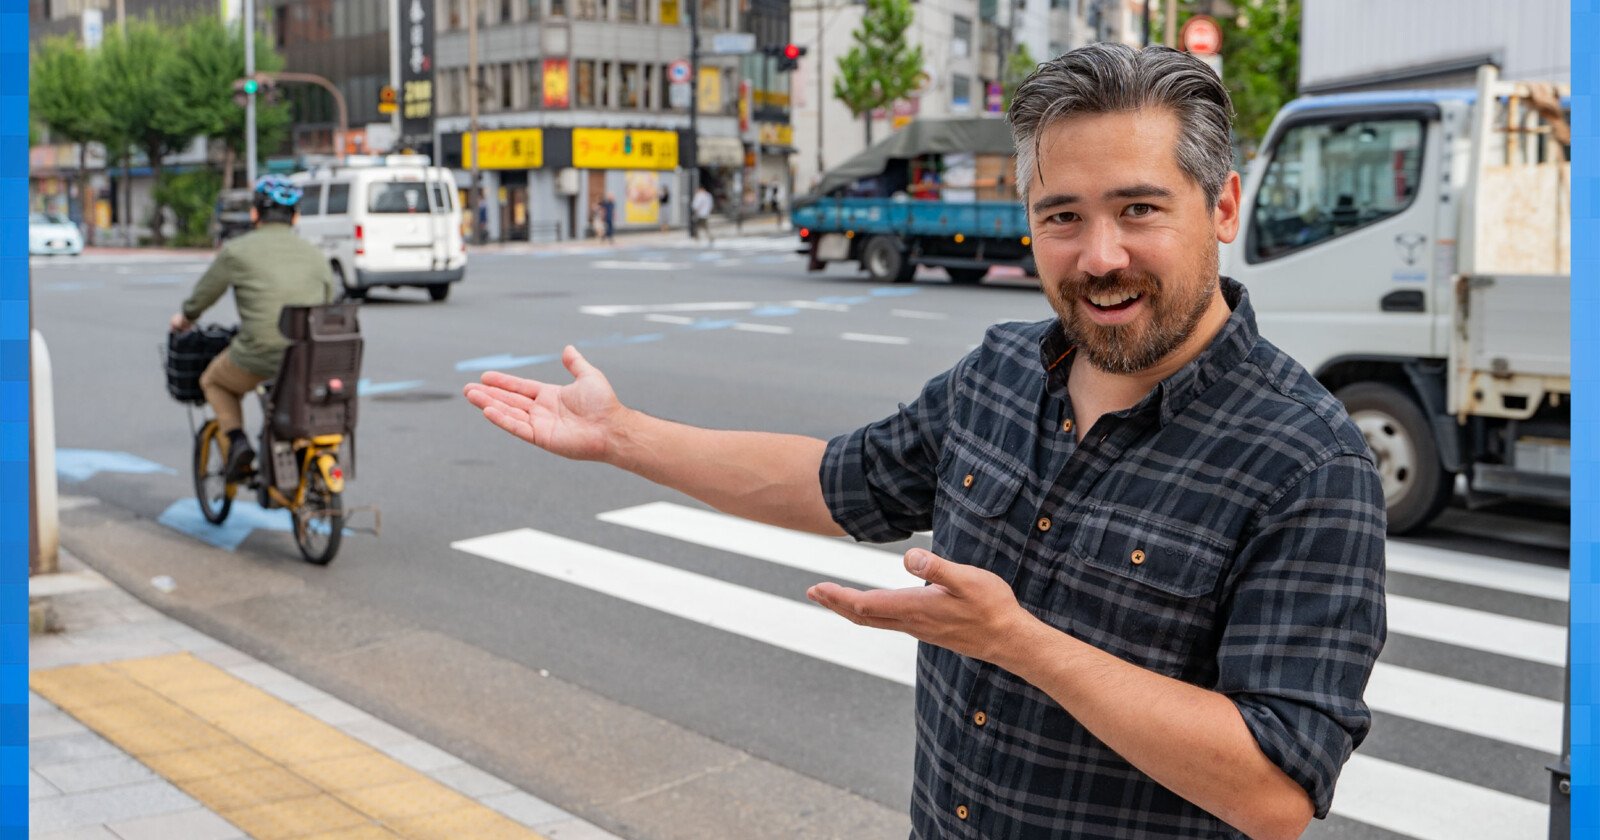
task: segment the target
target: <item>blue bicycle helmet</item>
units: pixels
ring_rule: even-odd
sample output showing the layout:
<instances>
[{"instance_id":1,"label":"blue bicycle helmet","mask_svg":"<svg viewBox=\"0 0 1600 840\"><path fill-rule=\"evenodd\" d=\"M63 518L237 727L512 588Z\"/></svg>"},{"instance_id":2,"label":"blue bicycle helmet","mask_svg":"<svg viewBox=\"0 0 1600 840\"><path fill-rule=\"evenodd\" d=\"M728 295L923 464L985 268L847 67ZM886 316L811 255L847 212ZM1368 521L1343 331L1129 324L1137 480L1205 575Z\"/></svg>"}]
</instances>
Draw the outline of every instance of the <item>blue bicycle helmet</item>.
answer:
<instances>
[{"instance_id":1,"label":"blue bicycle helmet","mask_svg":"<svg viewBox=\"0 0 1600 840\"><path fill-rule=\"evenodd\" d=\"M258 178L254 188L254 203L257 210L264 213L271 207L295 208L303 194L300 187L286 178L276 175L268 175Z\"/></svg>"}]
</instances>

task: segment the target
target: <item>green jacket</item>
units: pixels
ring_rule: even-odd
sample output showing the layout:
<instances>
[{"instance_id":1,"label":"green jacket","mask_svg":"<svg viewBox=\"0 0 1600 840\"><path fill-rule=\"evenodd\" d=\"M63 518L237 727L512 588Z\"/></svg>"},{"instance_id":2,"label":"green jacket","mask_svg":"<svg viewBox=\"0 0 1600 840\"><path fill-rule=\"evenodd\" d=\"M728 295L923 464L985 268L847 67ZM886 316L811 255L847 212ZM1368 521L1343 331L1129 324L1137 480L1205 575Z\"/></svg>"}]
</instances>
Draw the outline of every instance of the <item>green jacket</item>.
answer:
<instances>
[{"instance_id":1,"label":"green jacket","mask_svg":"<svg viewBox=\"0 0 1600 840\"><path fill-rule=\"evenodd\" d=\"M233 363L253 374L270 378L276 374L289 341L277 328L282 307L294 305L317 305L332 302L336 288L329 263L320 250L298 236L288 224L268 223L225 244L182 306L182 315L194 322L231 287L240 318L240 329L228 348Z\"/></svg>"}]
</instances>

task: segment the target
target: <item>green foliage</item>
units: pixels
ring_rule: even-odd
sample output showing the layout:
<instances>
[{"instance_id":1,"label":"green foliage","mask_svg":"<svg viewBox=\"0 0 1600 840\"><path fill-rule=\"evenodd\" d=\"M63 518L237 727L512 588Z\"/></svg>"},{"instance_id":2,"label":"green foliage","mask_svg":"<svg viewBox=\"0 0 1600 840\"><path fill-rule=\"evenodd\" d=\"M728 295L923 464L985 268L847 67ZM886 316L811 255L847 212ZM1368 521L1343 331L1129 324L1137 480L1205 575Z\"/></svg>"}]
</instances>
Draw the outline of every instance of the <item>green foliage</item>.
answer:
<instances>
[{"instance_id":1,"label":"green foliage","mask_svg":"<svg viewBox=\"0 0 1600 840\"><path fill-rule=\"evenodd\" d=\"M104 142L114 136L98 85L96 55L84 51L71 36L60 36L43 41L35 50L30 61L30 118L48 127L52 137L62 141L77 143Z\"/></svg>"},{"instance_id":2,"label":"green foliage","mask_svg":"<svg viewBox=\"0 0 1600 840\"><path fill-rule=\"evenodd\" d=\"M245 46L241 25L225 25L214 15L201 15L186 23L177 34L181 47L178 65L174 72L174 86L179 96L194 112L195 121L203 126L202 133L223 140L237 157L245 152L245 112L233 99L232 82L245 74ZM286 138L291 121L291 113L287 103L269 103L258 97L256 106L258 150L274 149ZM265 35L258 33L256 40L256 69L261 72L273 72L284 68L284 58L273 50Z\"/></svg>"},{"instance_id":3,"label":"green foliage","mask_svg":"<svg viewBox=\"0 0 1600 840\"><path fill-rule=\"evenodd\" d=\"M208 170L197 170L178 174L164 173L153 194L157 204L171 209L177 220L177 231L173 244L182 247L204 247L211 243L209 224L221 186L221 175Z\"/></svg>"},{"instance_id":4,"label":"green foliage","mask_svg":"<svg viewBox=\"0 0 1600 840\"><path fill-rule=\"evenodd\" d=\"M1002 80L1003 98L1002 111L1009 111L1013 95L1022 82L1037 69L1038 64L1025 43L1019 45L1007 59Z\"/></svg>"},{"instance_id":5,"label":"green foliage","mask_svg":"<svg viewBox=\"0 0 1600 840\"><path fill-rule=\"evenodd\" d=\"M867 136L869 144L871 136L870 114L872 110L887 107L913 93L923 82L923 54L920 46L912 47L907 43L906 32L913 20L912 0L867 0L860 26L853 33L854 43L848 53L838 59L839 75L835 78L833 94L857 116L867 115Z\"/></svg>"},{"instance_id":6,"label":"green foliage","mask_svg":"<svg viewBox=\"0 0 1600 840\"><path fill-rule=\"evenodd\" d=\"M1243 144L1252 149L1263 139L1273 117L1297 93L1300 53L1301 0L1254 0L1239 4L1237 18L1220 20L1223 36L1224 79L1234 103L1237 116L1235 121L1236 133Z\"/></svg>"}]
</instances>

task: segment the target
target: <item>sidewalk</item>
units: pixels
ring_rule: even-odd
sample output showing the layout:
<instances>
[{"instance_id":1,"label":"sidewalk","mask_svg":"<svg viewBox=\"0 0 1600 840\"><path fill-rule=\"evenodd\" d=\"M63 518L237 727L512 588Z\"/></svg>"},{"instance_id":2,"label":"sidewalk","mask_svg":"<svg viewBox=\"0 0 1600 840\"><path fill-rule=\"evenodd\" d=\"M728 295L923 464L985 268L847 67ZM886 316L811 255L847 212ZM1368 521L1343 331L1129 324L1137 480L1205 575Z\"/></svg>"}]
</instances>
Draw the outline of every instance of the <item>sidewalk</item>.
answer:
<instances>
[{"instance_id":1,"label":"sidewalk","mask_svg":"<svg viewBox=\"0 0 1600 840\"><path fill-rule=\"evenodd\" d=\"M306 838L325 840L499 838L549 838L553 840L618 840L614 836L346 703L159 613L63 551L60 573L29 578L30 600L41 618L49 615L59 632L32 632L29 641L29 836L45 840L212 840Z\"/></svg>"}]
</instances>

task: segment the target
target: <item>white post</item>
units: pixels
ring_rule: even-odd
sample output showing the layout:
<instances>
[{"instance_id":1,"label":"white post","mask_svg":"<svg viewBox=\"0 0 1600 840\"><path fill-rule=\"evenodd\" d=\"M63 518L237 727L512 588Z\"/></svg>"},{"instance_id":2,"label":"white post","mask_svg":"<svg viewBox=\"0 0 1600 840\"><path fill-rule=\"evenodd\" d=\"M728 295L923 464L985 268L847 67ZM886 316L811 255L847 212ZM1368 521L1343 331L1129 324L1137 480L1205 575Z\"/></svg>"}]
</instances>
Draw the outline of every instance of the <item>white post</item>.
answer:
<instances>
[{"instance_id":1,"label":"white post","mask_svg":"<svg viewBox=\"0 0 1600 840\"><path fill-rule=\"evenodd\" d=\"M31 330L31 399L32 464L35 493L34 521L37 553L31 566L36 573L53 573L59 569L59 510L55 450L52 377L49 356L43 337L37 330Z\"/></svg>"},{"instance_id":2,"label":"white post","mask_svg":"<svg viewBox=\"0 0 1600 840\"><path fill-rule=\"evenodd\" d=\"M389 71L390 85L396 95L396 107L390 119L396 146L388 150L396 152L401 134L401 109L399 104L402 100L401 93L400 70L401 34L402 24L400 16L400 0L389 0L390 48ZM439 157L436 151L434 159L438 161Z\"/></svg>"},{"instance_id":3,"label":"white post","mask_svg":"<svg viewBox=\"0 0 1600 840\"><path fill-rule=\"evenodd\" d=\"M248 186L253 190L257 175L256 102L255 93L247 94L245 136L246 134L246 173ZM245 74L247 78L253 77L255 72L254 7L254 0L243 0L243 33L245 44Z\"/></svg>"}]
</instances>

